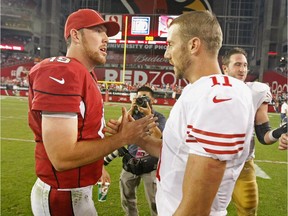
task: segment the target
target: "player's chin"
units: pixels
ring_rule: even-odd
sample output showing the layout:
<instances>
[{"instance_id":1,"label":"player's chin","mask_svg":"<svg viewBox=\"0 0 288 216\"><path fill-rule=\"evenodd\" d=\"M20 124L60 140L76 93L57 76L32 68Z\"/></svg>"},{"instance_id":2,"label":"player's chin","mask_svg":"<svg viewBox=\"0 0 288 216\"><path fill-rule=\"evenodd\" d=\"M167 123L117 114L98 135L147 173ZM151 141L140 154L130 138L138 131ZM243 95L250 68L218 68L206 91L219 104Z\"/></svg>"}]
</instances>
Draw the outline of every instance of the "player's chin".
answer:
<instances>
[{"instance_id":1,"label":"player's chin","mask_svg":"<svg viewBox=\"0 0 288 216\"><path fill-rule=\"evenodd\" d=\"M95 58L95 62L99 65L102 65L106 63L106 56L104 57L98 57L96 60Z\"/></svg>"},{"instance_id":2,"label":"player's chin","mask_svg":"<svg viewBox=\"0 0 288 216\"><path fill-rule=\"evenodd\" d=\"M238 78L239 80L244 81L245 81L246 77L246 76L239 75Z\"/></svg>"},{"instance_id":3,"label":"player's chin","mask_svg":"<svg viewBox=\"0 0 288 216\"><path fill-rule=\"evenodd\" d=\"M183 72L174 66L174 72L176 79L180 79L184 78L183 73Z\"/></svg>"}]
</instances>

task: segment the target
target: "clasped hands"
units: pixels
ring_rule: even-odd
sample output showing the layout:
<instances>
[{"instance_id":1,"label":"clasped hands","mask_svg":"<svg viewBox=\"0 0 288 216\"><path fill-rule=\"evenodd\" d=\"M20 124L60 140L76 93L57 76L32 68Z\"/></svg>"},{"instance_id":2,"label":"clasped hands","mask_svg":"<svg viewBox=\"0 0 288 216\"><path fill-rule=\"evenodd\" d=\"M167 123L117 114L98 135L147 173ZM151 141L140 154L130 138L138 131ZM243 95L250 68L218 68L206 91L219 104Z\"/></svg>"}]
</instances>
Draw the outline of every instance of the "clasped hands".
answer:
<instances>
[{"instance_id":1,"label":"clasped hands","mask_svg":"<svg viewBox=\"0 0 288 216\"><path fill-rule=\"evenodd\" d=\"M125 107L122 107L122 117L120 122L120 120L110 119L107 123L105 129L104 127L104 132L112 134L112 135L120 133L127 142L127 144L134 144L140 142L146 136L151 135L151 129L159 125L156 121L157 119L158 118L153 116L153 114L147 115L144 117L137 120L134 119L127 111Z\"/></svg>"}]
</instances>

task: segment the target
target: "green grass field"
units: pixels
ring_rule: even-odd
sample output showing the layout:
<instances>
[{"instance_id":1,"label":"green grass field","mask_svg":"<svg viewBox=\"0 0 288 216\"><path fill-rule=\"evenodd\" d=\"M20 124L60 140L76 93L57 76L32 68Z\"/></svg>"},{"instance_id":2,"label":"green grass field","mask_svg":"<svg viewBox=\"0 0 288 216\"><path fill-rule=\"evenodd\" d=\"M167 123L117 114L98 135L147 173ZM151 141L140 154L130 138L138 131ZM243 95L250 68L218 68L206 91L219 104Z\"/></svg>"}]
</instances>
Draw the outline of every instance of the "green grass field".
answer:
<instances>
[{"instance_id":1,"label":"green grass field","mask_svg":"<svg viewBox=\"0 0 288 216\"><path fill-rule=\"evenodd\" d=\"M33 135L27 123L27 98L7 97L1 97L1 215L6 216L16 216L20 215L25 216L32 215L30 204L30 191L36 179L34 171L34 148ZM270 178L257 178L259 187L259 195L260 199L258 216L287 216L287 151L279 151L276 144L269 146L264 146L258 143L256 145L256 165ZM119 177L121 170L121 158L117 158L108 165L107 169L110 174L112 182L108 194L107 201L102 203L97 201L96 186L93 193L97 210L100 216L123 216L124 214L121 207L119 189ZM129 107L129 104L124 104L106 103L105 110L106 120L119 117L121 113L121 106ZM149 216L149 209L145 199L142 183L138 191L138 207L140 212L140 216ZM280 118L278 114L269 114L271 125L273 127L278 127ZM158 106L154 108L168 117L171 107ZM234 208L231 204L228 209L228 216L236 216Z\"/></svg>"}]
</instances>

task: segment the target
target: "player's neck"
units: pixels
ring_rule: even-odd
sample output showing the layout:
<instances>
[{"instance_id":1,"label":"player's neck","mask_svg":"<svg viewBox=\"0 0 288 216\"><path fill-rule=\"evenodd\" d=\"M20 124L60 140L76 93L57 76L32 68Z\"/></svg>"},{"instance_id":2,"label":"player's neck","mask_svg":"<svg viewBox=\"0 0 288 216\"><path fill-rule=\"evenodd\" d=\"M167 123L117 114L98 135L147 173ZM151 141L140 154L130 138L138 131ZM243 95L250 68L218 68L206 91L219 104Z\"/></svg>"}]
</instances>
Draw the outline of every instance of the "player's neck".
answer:
<instances>
[{"instance_id":1,"label":"player's neck","mask_svg":"<svg viewBox=\"0 0 288 216\"><path fill-rule=\"evenodd\" d=\"M187 75L188 75L186 79L191 83L193 83L202 77L207 76L209 76L215 74L221 74L221 70L219 64L217 60L209 59L208 60L207 58L202 61L198 61L198 62L194 64L194 62L188 70Z\"/></svg>"}]
</instances>

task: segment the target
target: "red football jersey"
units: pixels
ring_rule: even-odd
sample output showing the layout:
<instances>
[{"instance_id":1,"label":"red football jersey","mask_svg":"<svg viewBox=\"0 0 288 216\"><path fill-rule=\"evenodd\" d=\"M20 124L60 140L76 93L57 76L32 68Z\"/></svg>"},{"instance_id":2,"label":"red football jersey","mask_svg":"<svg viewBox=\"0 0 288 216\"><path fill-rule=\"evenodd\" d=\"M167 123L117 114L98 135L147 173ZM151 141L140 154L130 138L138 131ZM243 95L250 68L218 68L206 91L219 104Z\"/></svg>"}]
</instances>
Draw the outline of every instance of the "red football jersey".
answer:
<instances>
[{"instance_id":1,"label":"red football jersey","mask_svg":"<svg viewBox=\"0 0 288 216\"><path fill-rule=\"evenodd\" d=\"M60 112L73 112L78 114L78 140L85 140L98 138L100 139L104 137L102 132L104 125L104 113L102 96L97 85L97 81L89 71L79 62L75 59L61 56L62 57L54 57L44 60L36 65L30 70L29 77L29 125L35 135L36 147L35 151L36 169L36 173L39 178L46 183L55 188L75 188L96 184L102 173L103 159L88 165L65 171L59 172L55 170L48 157L43 144L41 126L41 111Z\"/></svg>"}]
</instances>

